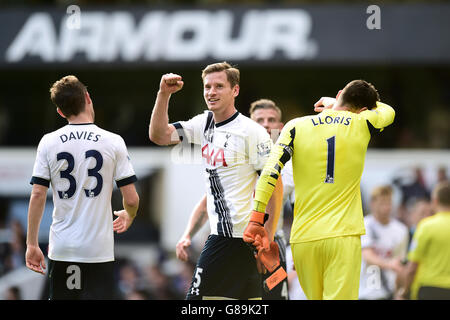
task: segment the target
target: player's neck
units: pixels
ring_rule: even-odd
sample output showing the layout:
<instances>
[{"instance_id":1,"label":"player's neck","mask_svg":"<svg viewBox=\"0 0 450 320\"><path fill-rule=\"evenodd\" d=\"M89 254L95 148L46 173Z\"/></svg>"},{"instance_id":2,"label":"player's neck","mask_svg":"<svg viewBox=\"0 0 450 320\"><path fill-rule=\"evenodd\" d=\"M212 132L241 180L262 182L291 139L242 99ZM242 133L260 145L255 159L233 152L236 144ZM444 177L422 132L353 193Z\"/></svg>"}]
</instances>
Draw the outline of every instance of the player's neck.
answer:
<instances>
[{"instance_id":1,"label":"player's neck","mask_svg":"<svg viewBox=\"0 0 450 320\"><path fill-rule=\"evenodd\" d=\"M91 115L90 115L86 113L81 113L76 116L73 116L67 119L69 124L78 124L93 123L94 121Z\"/></svg>"},{"instance_id":2,"label":"player's neck","mask_svg":"<svg viewBox=\"0 0 450 320\"><path fill-rule=\"evenodd\" d=\"M356 110L346 105L335 104L332 108L332 110L341 111L346 111L355 113L359 113L363 110L362 109Z\"/></svg>"},{"instance_id":3,"label":"player's neck","mask_svg":"<svg viewBox=\"0 0 450 320\"><path fill-rule=\"evenodd\" d=\"M437 213L450 212L450 206L437 206L436 211Z\"/></svg>"},{"instance_id":4,"label":"player's neck","mask_svg":"<svg viewBox=\"0 0 450 320\"><path fill-rule=\"evenodd\" d=\"M387 217L379 215L375 213L373 214L375 218L379 223L383 225L387 225L389 224L391 220L389 216Z\"/></svg>"},{"instance_id":5,"label":"player's neck","mask_svg":"<svg viewBox=\"0 0 450 320\"><path fill-rule=\"evenodd\" d=\"M231 106L222 111L213 111L213 114L215 123L219 123L224 121L228 119L234 115L237 111L234 105L232 106Z\"/></svg>"}]
</instances>

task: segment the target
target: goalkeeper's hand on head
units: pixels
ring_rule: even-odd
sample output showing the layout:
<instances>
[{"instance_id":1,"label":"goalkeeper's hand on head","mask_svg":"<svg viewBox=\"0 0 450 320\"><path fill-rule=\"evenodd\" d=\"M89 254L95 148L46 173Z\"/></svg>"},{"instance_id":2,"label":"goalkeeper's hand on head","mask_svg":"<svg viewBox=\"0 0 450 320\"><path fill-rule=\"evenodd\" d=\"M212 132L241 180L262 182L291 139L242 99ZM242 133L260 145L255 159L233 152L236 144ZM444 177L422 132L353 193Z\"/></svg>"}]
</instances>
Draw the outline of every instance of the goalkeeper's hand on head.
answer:
<instances>
[{"instance_id":1,"label":"goalkeeper's hand on head","mask_svg":"<svg viewBox=\"0 0 450 320\"><path fill-rule=\"evenodd\" d=\"M244 231L243 236L243 240L247 243L253 245L258 252L262 249L269 250L270 246L270 242L267 231L264 227L264 224L266 220L266 215L267 214L255 211L252 211L249 223ZM257 235L259 236L257 242L256 239Z\"/></svg>"}]
</instances>

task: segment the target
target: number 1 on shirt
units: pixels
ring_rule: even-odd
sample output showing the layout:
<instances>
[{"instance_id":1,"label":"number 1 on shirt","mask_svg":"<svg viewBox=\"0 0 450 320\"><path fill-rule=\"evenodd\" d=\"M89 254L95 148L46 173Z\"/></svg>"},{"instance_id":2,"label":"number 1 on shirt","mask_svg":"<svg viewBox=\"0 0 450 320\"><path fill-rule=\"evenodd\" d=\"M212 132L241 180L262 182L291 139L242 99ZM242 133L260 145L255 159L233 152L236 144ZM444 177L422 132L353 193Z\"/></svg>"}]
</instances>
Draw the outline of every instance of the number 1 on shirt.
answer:
<instances>
[{"instance_id":1,"label":"number 1 on shirt","mask_svg":"<svg viewBox=\"0 0 450 320\"><path fill-rule=\"evenodd\" d=\"M325 183L334 183L334 178L335 158L335 136L333 136L327 139L327 169Z\"/></svg>"}]
</instances>

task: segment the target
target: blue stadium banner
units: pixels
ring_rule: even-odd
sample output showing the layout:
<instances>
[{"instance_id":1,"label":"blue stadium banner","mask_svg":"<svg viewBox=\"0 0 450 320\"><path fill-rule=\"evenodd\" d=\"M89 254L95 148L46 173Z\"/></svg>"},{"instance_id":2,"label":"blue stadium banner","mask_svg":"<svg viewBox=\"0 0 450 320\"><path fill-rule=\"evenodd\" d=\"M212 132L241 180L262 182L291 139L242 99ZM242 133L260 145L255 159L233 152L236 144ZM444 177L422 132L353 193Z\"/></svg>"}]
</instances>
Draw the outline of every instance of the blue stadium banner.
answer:
<instances>
[{"instance_id":1,"label":"blue stadium banner","mask_svg":"<svg viewBox=\"0 0 450 320\"><path fill-rule=\"evenodd\" d=\"M450 5L446 4L368 5L252 6L176 7L172 6L142 7L86 7L80 6L28 8L0 8L0 68L18 68L48 66L122 66L163 65L167 63L202 64L209 61L226 60L243 65L249 64L302 65L382 64L386 63L403 64L413 63L440 64L450 64Z\"/></svg>"}]
</instances>

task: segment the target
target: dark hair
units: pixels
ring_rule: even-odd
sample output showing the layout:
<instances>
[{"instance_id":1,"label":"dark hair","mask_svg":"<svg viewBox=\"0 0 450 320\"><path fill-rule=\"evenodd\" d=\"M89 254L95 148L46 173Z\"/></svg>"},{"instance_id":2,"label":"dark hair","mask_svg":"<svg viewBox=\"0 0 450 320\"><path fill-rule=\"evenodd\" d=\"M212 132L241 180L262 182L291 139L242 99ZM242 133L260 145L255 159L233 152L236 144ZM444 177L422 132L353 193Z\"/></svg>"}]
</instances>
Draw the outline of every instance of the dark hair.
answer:
<instances>
[{"instance_id":1,"label":"dark hair","mask_svg":"<svg viewBox=\"0 0 450 320\"><path fill-rule=\"evenodd\" d=\"M235 67L224 61L225 62L222 62L211 64L205 67L205 68L202 72L202 79L204 79L206 75L210 74L211 73L225 71L226 75L227 75L227 79L230 84L232 88L239 84L240 80L240 71Z\"/></svg>"},{"instance_id":2,"label":"dark hair","mask_svg":"<svg viewBox=\"0 0 450 320\"><path fill-rule=\"evenodd\" d=\"M367 82L363 80L354 80L347 84L341 93L342 99L342 104L347 106L351 109L358 110L364 107L371 109L376 107L376 102L381 100L376 89L372 84Z\"/></svg>"},{"instance_id":3,"label":"dark hair","mask_svg":"<svg viewBox=\"0 0 450 320\"><path fill-rule=\"evenodd\" d=\"M50 89L50 97L52 101L61 111L66 117L75 116L84 110L85 106L85 100L86 86L73 75L69 75L62 78L54 83Z\"/></svg>"}]
</instances>

